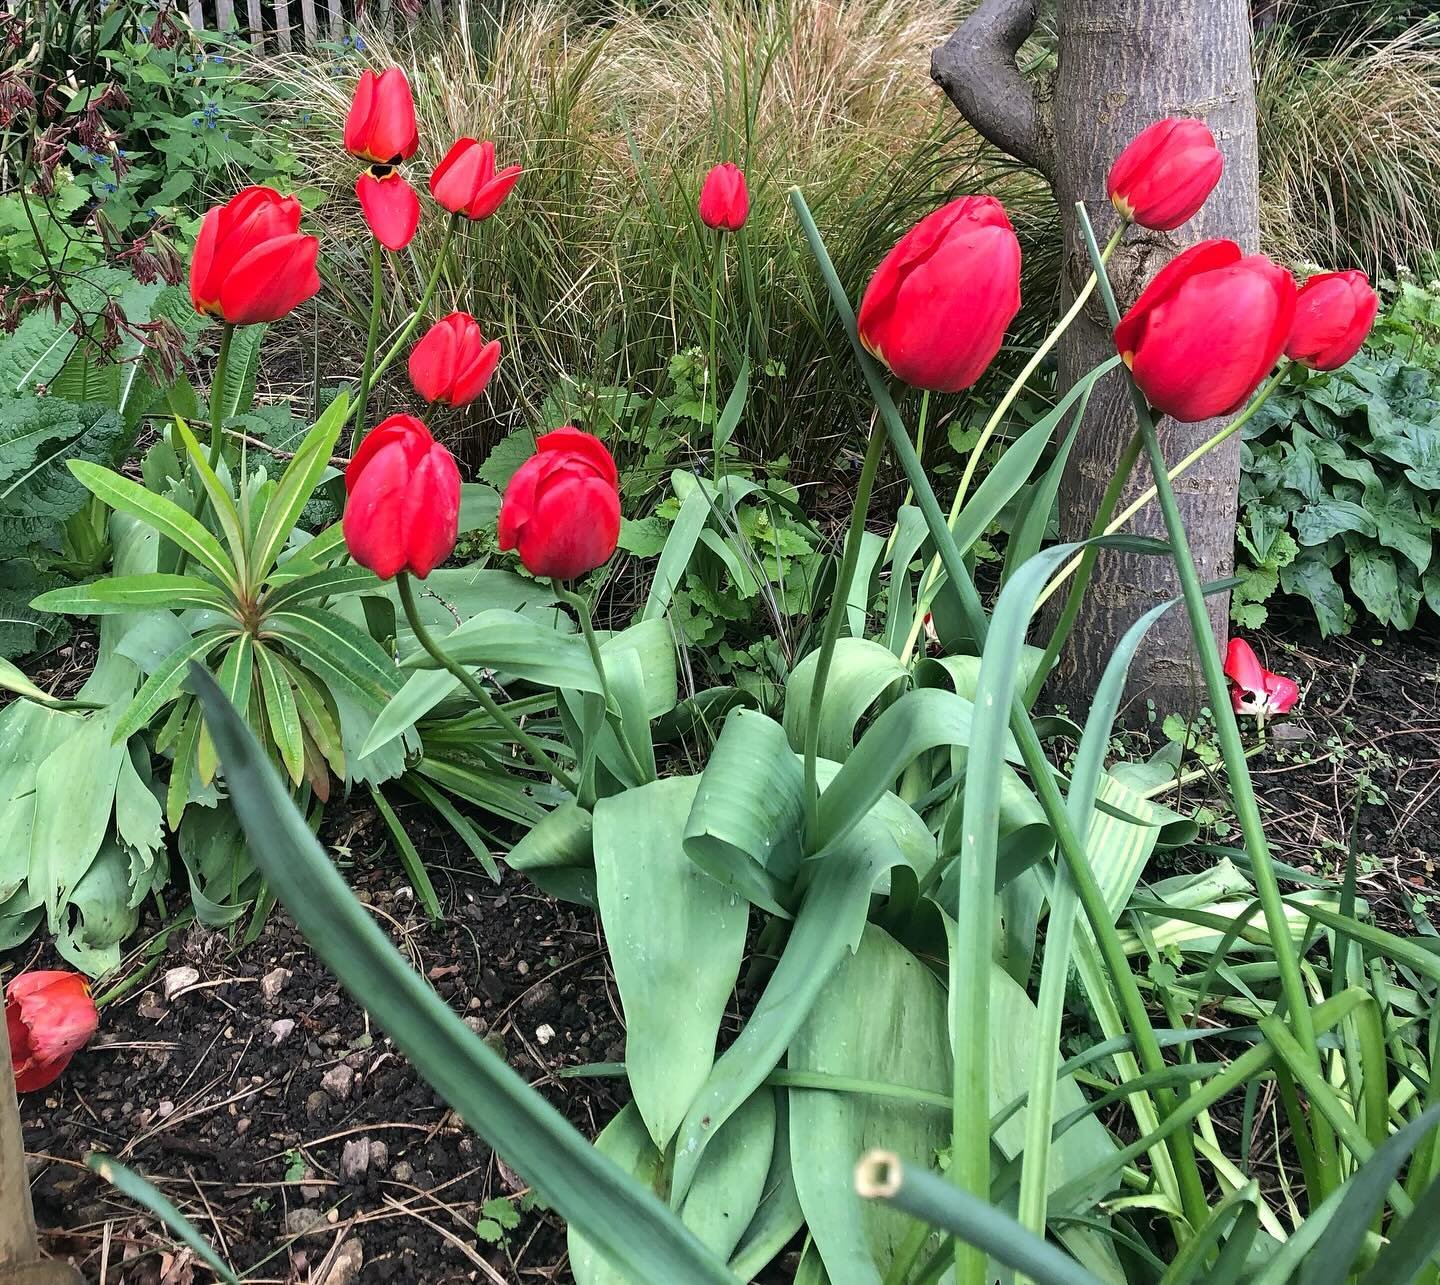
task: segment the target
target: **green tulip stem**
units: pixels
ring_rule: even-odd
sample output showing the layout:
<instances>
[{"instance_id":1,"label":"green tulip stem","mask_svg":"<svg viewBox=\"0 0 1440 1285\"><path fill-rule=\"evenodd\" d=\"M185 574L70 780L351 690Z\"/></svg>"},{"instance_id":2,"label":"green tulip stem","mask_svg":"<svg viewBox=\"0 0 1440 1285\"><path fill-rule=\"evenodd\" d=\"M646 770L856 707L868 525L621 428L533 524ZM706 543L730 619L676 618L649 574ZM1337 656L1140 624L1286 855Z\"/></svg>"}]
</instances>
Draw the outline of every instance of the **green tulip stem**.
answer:
<instances>
[{"instance_id":1,"label":"green tulip stem","mask_svg":"<svg viewBox=\"0 0 1440 1285\"><path fill-rule=\"evenodd\" d=\"M1319 1064L1314 1025L1295 948L1246 761L1246 757L1198 571L1194 565L1185 525L1177 504L1151 411L1141 390L1131 378L1132 395L1141 436L1154 479L1156 494L1165 522L1221 748L1233 802L1276 959L1288 1020L1299 1044L1318 1070ZM1113 327L1119 324L1120 315L1083 202L1076 205L1079 219L1099 279L1101 294Z\"/></svg>"},{"instance_id":2,"label":"green tulip stem","mask_svg":"<svg viewBox=\"0 0 1440 1285\"><path fill-rule=\"evenodd\" d=\"M826 687L842 623L848 611L848 600L858 564L872 490L885 444L885 434L872 424L840 564L837 571L811 686L804 742L805 849L809 855L819 828L819 796L817 774L820 723Z\"/></svg>"},{"instance_id":3,"label":"green tulip stem","mask_svg":"<svg viewBox=\"0 0 1440 1285\"><path fill-rule=\"evenodd\" d=\"M212 471L216 469L220 461L224 437L223 430L224 410L220 403L224 397L232 343L236 327L234 323L224 322L212 379L210 402L211 436L208 462ZM204 488L200 491L201 503L196 512L196 517L203 508Z\"/></svg>"},{"instance_id":4,"label":"green tulip stem","mask_svg":"<svg viewBox=\"0 0 1440 1285\"><path fill-rule=\"evenodd\" d=\"M372 294L367 340L356 402L355 423L352 433L350 449L352 456L367 432L367 408L371 387L375 377L375 361L383 299L383 274L382 247L378 238L372 237L370 258L371 262Z\"/></svg>"},{"instance_id":5,"label":"green tulip stem","mask_svg":"<svg viewBox=\"0 0 1440 1285\"><path fill-rule=\"evenodd\" d=\"M1098 283L1093 272L1067 311L1026 362L992 412L970 452L948 515L947 523L953 531L984 452L1012 405L1050 351L1080 315ZM918 590L915 613L900 658L902 664L908 663L916 645L927 613L939 588L942 561L937 553L930 561ZM1102 251L1102 263L1107 261L1120 241L1128 223L1122 220Z\"/></svg>"},{"instance_id":6,"label":"green tulip stem","mask_svg":"<svg viewBox=\"0 0 1440 1285\"><path fill-rule=\"evenodd\" d=\"M459 681L490 718L502 728L526 751L537 766L550 774L569 792L576 793L576 784L554 761L538 742L517 723L494 699L475 676L446 653L424 623L418 608L410 575L402 571L396 575L396 585L405 615L418 642L433 659Z\"/></svg>"},{"instance_id":7,"label":"green tulip stem","mask_svg":"<svg viewBox=\"0 0 1440 1285\"><path fill-rule=\"evenodd\" d=\"M558 599L568 605L576 613L598 678L607 715L612 721L617 740L629 764L642 784L653 777L641 764L627 737L620 712L612 697L602 653L593 625L592 614L588 603L582 596L567 589L559 579L551 578L552 589Z\"/></svg>"},{"instance_id":8,"label":"green tulip stem","mask_svg":"<svg viewBox=\"0 0 1440 1285\"><path fill-rule=\"evenodd\" d=\"M438 287L440 277L447 262L449 249L462 215L453 214L447 226L430 274L418 304L398 336L386 352L376 363L371 375L370 385L376 383L404 348L425 315ZM363 439L363 432L357 430L351 450ZM347 419L358 412L360 404L358 400L350 410Z\"/></svg>"},{"instance_id":9,"label":"green tulip stem","mask_svg":"<svg viewBox=\"0 0 1440 1285\"><path fill-rule=\"evenodd\" d=\"M715 232L711 263L710 286L709 329L704 391L702 395L702 419L707 410L713 417L711 427L714 477L718 481L723 474L720 444L717 439L719 419L717 332L719 304L719 289L725 256L725 233Z\"/></svg>"}]
</instances>

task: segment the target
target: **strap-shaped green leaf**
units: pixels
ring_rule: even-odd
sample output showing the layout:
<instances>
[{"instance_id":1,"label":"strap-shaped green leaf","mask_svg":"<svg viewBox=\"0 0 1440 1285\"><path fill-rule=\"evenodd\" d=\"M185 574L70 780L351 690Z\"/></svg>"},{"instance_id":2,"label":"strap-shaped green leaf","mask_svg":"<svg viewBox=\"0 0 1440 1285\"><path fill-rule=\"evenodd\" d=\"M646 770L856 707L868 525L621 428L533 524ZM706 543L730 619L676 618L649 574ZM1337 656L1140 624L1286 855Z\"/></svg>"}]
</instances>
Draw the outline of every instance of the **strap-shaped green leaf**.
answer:
<instances>
[{"instance_id":1,"label":"strap-shaped green leaf","mask_svg":"<svg viewBox=\"0 0 1440 1285\"><path fill-rule=\"evenodd\" d=\"M294 693L289 679L278 660L264 644L257 644L254 653L255 665L260 681L261 696L271 736L281 760L293 783L298 786L303 779L304 761L303 731Z\"/></svg>"},{"instance_id":2,"label":"strap-shaped green leaf","mask_svg":"<svg viewBox=\"0 0 1440 1285\"><path fill-rule=\"evenodd\" d=\"M336 598L381 589L381 583L375 573L353 563L325 569L298 577L285 579L273 585L261 600L261 610L265 613L287 609L322 598Z\"/></svg>"},{"instance_id":3,"label":"strap-shaped green leaf","mask_svg":"<svg viewBox=\"0 0 1440 1285\"><path fill-rule=\"evenodd\" d=\"M346 758L337 717L318 681L303 668L277 652L275 659L292 683L298 712L306 731L336 775L344 777L346 771Z\"/></svg>"},{"instance_id":4,"label":"strap-shaped green leaf","mask_svg":"<svg viewBox=\"0 0 1440 1285\"><path fill-rule=\"evenodd\" d=\"M157 609L198 609L233 612L234 599L214 584L194 576L160 573L112 577L89 583L69 586L40 595L30 603L35 609L74 615L105 615Z\"/></svg>"},{"instance_id":5,"label":"strap-shaped green leaf","mask_svg":"<svg viewBox=\"0 0 1440 1285\"><path fill-rule=\"evenodd\" d=\"M132 515L156 530L206 567L227 587L238 594L240 586L237 570L214 535L177 504L110 470L89 461L70 461L71 471L86 488L114 509Z\"/></svg>"},{"instance_id":6,"label":"strap-shaped green leaf","mask_svg":"<svg viewBox=\"0 0 1440 1285\"><path fill-rule=\"evenodd\" d=\"M248 713L254 668L253 659L254 636L247 632L239 635L224 655L217 672L217 680L228 698L235 707ZM198 771L201 784L208 785L213 781L218 765L218 758L209 729L206 725L202 729L198 752Z\"/></svg>"},{"instance_id":7,"label":"strap-shaped green leaf","mask_svg":"<svg viewBox=\"0 0 1440 1285\"><path fill-rule=\"evenodd\" d=\"M170 653L153 672L137 693L123 715L114 734L115 741L121 741L145 727L159 710L178 695L185 682L188 663L202 659L220 643L237 632L237 627L221 626L204 631Z\"/></svg>"},{"instance_id":8,"label":"strap-shaped green leaf","mask_svg":"<svg viewBox=\"0 0 1440 1285\"><path fill-rule=\"evenodd\" d=\"M330 405L307 435L282 476L266 508L255 538L251 563L252 575L257 578L265 576L278 556L325 469L347 416L348 397L342 392Z\"/></svg>"},{"instance_id":9,"label":"strap-shaped green leaf","mask_svg":"<svg viewBox=\"0 0 1440 1285\"><path fill-rule=\"evenodd\" d=\"M199 478L230 548L230 556L244 578L248 568L247 546L240 514L230 490L224 485L210 464L205 451L199 444L183 419L176 417L174 421L176 432L180 438L189 461L191 473Z\"/></svg>"}]
</instances>

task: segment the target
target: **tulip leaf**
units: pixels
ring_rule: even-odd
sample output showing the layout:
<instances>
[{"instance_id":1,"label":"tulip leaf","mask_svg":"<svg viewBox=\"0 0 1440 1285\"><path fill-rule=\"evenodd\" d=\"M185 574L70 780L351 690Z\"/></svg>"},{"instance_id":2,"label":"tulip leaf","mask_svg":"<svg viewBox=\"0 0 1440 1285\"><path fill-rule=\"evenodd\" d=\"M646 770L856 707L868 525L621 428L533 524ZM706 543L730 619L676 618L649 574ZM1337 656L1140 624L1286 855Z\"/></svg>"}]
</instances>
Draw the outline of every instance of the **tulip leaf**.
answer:
<instances>
[{"instance_id":1,"label":"tulip leaf","mask_svg":"<svg viewBox=\"0 0 1440 1285\"><path fill-rule=\"evenodd\" d=\"M789 1093L776 1093L774 1140L769 1171L764 1180L761 1200L730 1261L731 1268L742 1280L751 1281L787 1245L803 1224L804 1218L794 1182L789 1123Z\"/></svg>"},{"instance_id":2,"label":"tulip leaf","mask_svg":"<svg viewBox=\"0 0 1440 1285\"><path fill-rule=\"evenodd\" d=\"M696 1175L681 1210L681 1219L707 1247L726 1259L732 1255L761 1203L775 1147L777 1118L775 1090L763 1085L720 1128Z\"/></svg>"},{"instance_id":3,"label":"tulip leaf","mask_svg":"<svg viewBox=\"0 0 1440 1285\"><path fill-rule=\"evenodd\" d=\"M843 763L854 746L856 729L865 714L882 696L908 682L908 669L889 648L873 640L849 637L837 640L826 685L820 720L818 753L822 757ZM791 745L797 752L803 750L810 709L811 694L819 651L808 653L793 669L786 685L783 723Z\"/></svg>"},{"instance_id":4,"label":"tulip leaf","mask_svg":"<svg viewBox=\"0 0 1440 1285\"><path fill-rule=\"evenodd\" d=\"M717 453L722 451L738 426L744 411L748 395L750 374L750 357L746 354L734 386L722 409L714 430L713 448Z\"/></svg>"},{"instance_id":5,"label":"tulip leaf","mask_svg":"<svg viewBox=\"0 0 1440 1285\"><path fill-rule=\"evenodd\" d=\"M68 700L51 696L36 685L12 662L0 657L0 690L8 691L28 701L51 710L64 711L80 711L104 707L96 702Z\"/></svg>"},{"instance_id":6,"label":"tulip leaf","mask_svg":"<svg viewBox=\"0 0 1440 1285\"><path fill-rule=\"evenodd\" d=\"M595 908L597 904L592 837L593 816L571 798L546 814L514 845L506 857L507 864L523 873L548 894Z\"/></svg>"},{"instance_id":7,"label":"tulip leaf","mask_svg":"<svg viewBox=\"0 0 1440 1285\"><path fill-rule=\"evenodd\" d=\"M711 501L703 487L696 486L683 500L651 578L651 582L642 616L645 621L662 617L670 606L674 593L684 576L701 535L711 516Z\"/></svg>"},{"instance_id":8,"label":"tulip leaf","mask_svg":"<svg viewBox=\"0 0 1440 1285\"><path fill-rule=\"evenodd\" d=\"M635 1101L657 1147L665 1148L711 1069L720 1023L740 969L748 918L748 904L688 860L682 838L700 778L673 776L599 801L594 809L593 842L597 897L611 960L626 1019L626 1066Z\"/></svg>"}]
</instances>

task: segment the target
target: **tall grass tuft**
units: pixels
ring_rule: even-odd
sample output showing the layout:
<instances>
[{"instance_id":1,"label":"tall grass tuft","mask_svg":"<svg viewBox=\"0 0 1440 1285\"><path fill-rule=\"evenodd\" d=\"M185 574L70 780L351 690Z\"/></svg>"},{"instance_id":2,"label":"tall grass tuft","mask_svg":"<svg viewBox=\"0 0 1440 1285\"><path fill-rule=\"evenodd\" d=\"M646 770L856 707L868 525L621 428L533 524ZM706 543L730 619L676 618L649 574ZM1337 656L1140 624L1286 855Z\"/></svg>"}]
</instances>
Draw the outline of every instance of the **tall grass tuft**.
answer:
<instances>
[{"instance_id":1,"label":"tall grass tuft","mask_svg":"<svg viewBox=\"0 0 1440 1285\"><path fill-rule=\"evenodd\" d=\"M556 381L664 392L668 365L677 352L706 345L716 235L699 224L694 207L703 173L718 160L735 160L749 175L753 209L743 233L725 240L718 389L723 401L747 352L752 362L750 405L736 441L756 461L789 456L796 476L834 475L838 440L853 445L860 409L846 363L823 360L842 347L786 199L791 185L803 187L846 279L857 287L914 219L955 195L989 189L1004 198L1023 236L1048 230L1054 206L1040 183L989 154L925 75L929 51L954 25L954 8L936 0L793 0L757 6L746 0L695 0L660 11L575 9L550 1L476 13L471 33L421 29L388 41L378 32L366 33L368 62L406 66L414 83L423 146L409 172L418 187L454 136L494 137L501 163L520 162L527 170L513 197L490 222L463 229L457 269L443 287L434 312L463 306L503 340L506 352L480 427L484 445L512 424L536 426ZM349 257L343 276L350 319L362 317L368 300L364 230L349 192L356 168L338 147L316 142L337 135L358 66L338 69L320 57L281 56L265 67L294 86L300 110L332 125L286 139L333 197L321 212L331 251ZM444 215L431 207L408 255L386 257L399 279L397 310L414 300L444 228ZM1037 252L1032 272L1037 316L1049 311L1054 265Z\"/></svg>"}]
</instances>

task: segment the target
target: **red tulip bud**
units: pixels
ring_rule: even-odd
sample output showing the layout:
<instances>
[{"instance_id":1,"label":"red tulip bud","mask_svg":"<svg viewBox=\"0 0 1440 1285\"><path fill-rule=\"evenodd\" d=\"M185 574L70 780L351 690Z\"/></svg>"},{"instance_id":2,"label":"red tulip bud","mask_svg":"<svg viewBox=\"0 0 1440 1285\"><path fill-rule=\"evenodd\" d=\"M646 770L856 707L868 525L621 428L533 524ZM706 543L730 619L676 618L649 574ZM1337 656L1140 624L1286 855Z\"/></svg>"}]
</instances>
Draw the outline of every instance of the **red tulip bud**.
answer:
<instances>
[{"instance_id":1,"label":"red tulip bud","mask_svg":"<svg viewBox=\"0 0 1440 1285\"><path fill-rule=\"evenodd\" d=\"M419 143L412 93L404 71L396 66L378 74L366 69L361 74L344 127L344 146L349 153L372 163L393 165L414 155Z\"/></svg>"},{"instance_id":2,"label":"red tulip bud","mask_svg":"<svg viewBox=\"0 0 1440 1285\"><path fill-rule=\"evenodd\" d=\"M748 190L743 172L734 163L726 162L712 168L704 179L698 203L698 213L703 223L712 229L736 232L743 226L748 215L749 205Z\"/></svg>"},{"instance_id":3,"label":"red tulip bud","mask_svg":"<svg viewBox=\"0 0 1440 1285\"><path fill-rule=\"evenodd\" d=\"M962 197L929 214L911 229L881 262L867 286L858 315L858 331L864 346L900 379L916 387L951 393L967 389L979 379L999 350L1006 329L1020 306L1020 246L1002 205L990 196Z\"/></svg>"},{"instance_id":4,"label":"red tulip bud","mask_svg":"<svg viewBox=\"0 0 1440 1285\"><path fill-rule=\"evenodd\" d=\"M435 441L425 425L410 415L397 414L380 423L364 440L346 468L345 483L348 495L342 530L353 558L385 580L404 570L423 579L452 552L457 536L461 485L459 472L451 453Z\"/></svg>"},{"instance_id":5,"label":"red tulip bud","mask_svg":"<svg viewBox=\"0 0 1440 1285\"><path fill-rule=\"evenodd\" d=\"M75 1052L86 1043L98 1027L98 1015L85 978L66 971L37 971L20 974L11 980L5 991L6 1023L17 1092L27 1092L47 1086L61 1074Z\"/></svg>"},{"instance_id":6,"label":"red tulip bud","mask_svg":"<svg viewBox=\"0 0 1440 1285\"><path fill-rule=\"evenodd\" d=\"M318 239L300 233L301 206L294 197L284 197L269 187L253 186L243 189L225 205L212 208L203 219L191 260L190 291L195 310L240 325L279 320L318 291L320 283L316 269Z\"/></svg>"},{"instance_id":7,"label":"red tulip bud","mask_svg":"<svg viewBox=\"0 0 1440 1285\"><path fill-rule=\"evenodd\" d=\"M1227 650L1225 672L1232 682L1231 698L1234 711L1239 714L1267 717L1286 714L1299 699L1299 688L1293 680L1263 669L1249 644L1241 639L1232 637Z\"/></svg>"},{"instance_id":8,"label":"red tulip bud","mask_svg":"<svg viewBox=\"0 0 1440 1285\"><path fill-rule=\"evenodd\" d=\"M496 368L501 354L499 340L485 342L478 324L468 313L457 311L435 323L410 352L408 367L411 382L425 400L460 407L470 403L480 396Z\"/></svg>"},{"instance_id":9,"label":"red tulip bud","mask_svg":"<svg viewBox=\"0 0 1440 1285\"><path fill-rule=\"evenodd\" d=\"M1182 422L1198 422L1238 411L1274 367L1288 338L1295 311L1295 284L1290 274L1262 255L1245 256L1234 241L1210 239L1184 251L1161 270L1122 319L1115 333L1115 344L1152 406Z\"/></svg>"},{"instance_id":10,"label":"red tulip bud","mask_svg":"<svg viewBox=\"0 0 1440 1285\"><path fill-rule=\"evenodd\" d=\"M498 533L501 550L517 549L522 563L532 574L560 579L575 578L603 564L612 556L618 543L620 512L617 471L612 456L598 438L568 425L543 435L537 440L537 453L525 462L507 485L499 514Z\"/></svg>"},{"instance_id":11,"label":"red tulip bud","mask_svg":"<svg viewBox=\"0 0 1440 1285\"><path fill-rule=\"evenodd\" d=\"M399 251L409 244L417 229L420 216L420 201L414 190L393 166L375 165L360 174L356 183L356 193L367 225L377 240L390 251Z\"/></svg>"},{"instance_id":12,"label":"red tulip bud","mask_svg":"<svg viewBox=\"0 0 1440 1285\"><path fill-rule=\"evenodd\" d=\"M1317 370L1328 371L1344 365L1358 352L1370 332L1377 314L1379 301L1364 272L1351 271L1313 275L1297 293L1295 320L1285 350L1289 357Z\"/></svg>"},{"instance_id":13,"label":"red tulip bud","mask_svg":"<svg viewBox=\"0 0 1440 1285\"><path fill-rule=\"evenodd\" d=\"M1120 154L1108 175L1107 190L1114 206L1123 217L1151 230L1174 230L1196 214L1218 182L1225 164L1208 127L1201 121L1182 118L1166 118L1147 127Z\"/></svg>"},{"instance_id":14,"label":"red tulip bud","mask_svg":"<svg viewBox=\"0 0 1440 1285\"><path fill-rule=\"evenodd\" d=\"M430 189L437 202L453 213L461 213L475 222L490 217L506 199L522 172L520 165L512 165L496 172L495 144L490 141L479 142L472 138L461 138L455 142L431 175Z\"/></svg>"}]
</instances>

